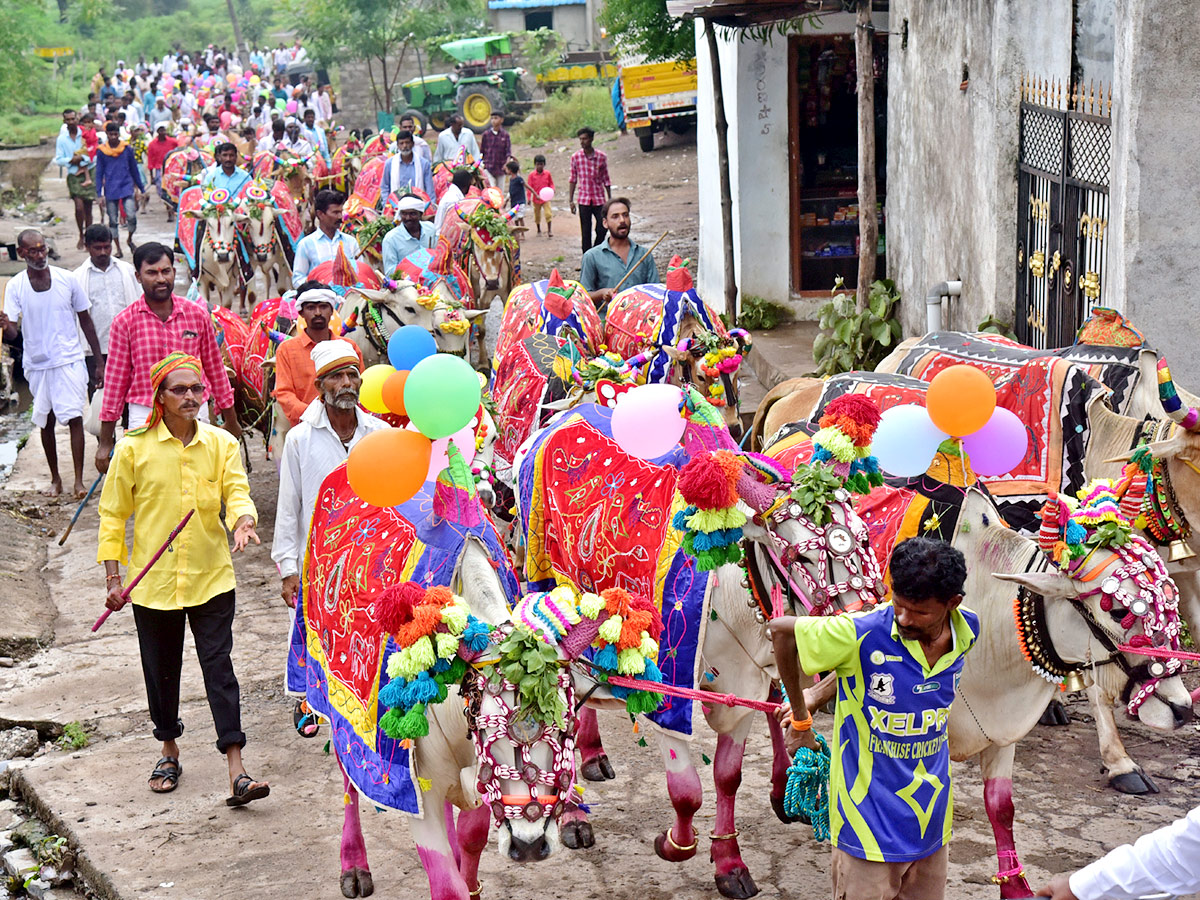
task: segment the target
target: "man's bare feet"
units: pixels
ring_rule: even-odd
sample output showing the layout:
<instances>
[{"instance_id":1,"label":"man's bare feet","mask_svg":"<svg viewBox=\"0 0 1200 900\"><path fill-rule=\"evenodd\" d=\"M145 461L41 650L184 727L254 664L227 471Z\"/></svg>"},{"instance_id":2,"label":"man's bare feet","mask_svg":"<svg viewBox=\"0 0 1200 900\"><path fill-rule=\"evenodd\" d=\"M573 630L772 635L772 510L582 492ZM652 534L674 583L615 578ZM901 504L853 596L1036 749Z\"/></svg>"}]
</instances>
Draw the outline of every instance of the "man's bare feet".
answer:
<instances>
[{"instance_id":1,"label":"man's bare feet","mask_svg":"<svg viewBox=\"0 0 1200 900\"><path fill-rule=\"evenodd\" d=\"M87 249L82 235L81 233L77 242L77 249L82 250Z\"/></svg>"},{"instance_id":2,"label":"man's bare feet","mask_svg":"<svg viewBox=\"0 0 1200 900\"><path fill-rule=\"evenodd\" d=\"M75 481L74 492L75 499L80 500L84 499L87 495L87 489L81 479Z\"/></svg>"},{"instance_id":3,"label":"man's bare feet","mask_svg":"<svg viewBox=\"0 0 1200 900\"><path fill-rule=\"evenodd\" d=\"M59 497L63 492L63 487L61 478L56 478L51 480L51 487L47 490L42 492L43 495L49 497Z\"/></svg>"}]
</instances>

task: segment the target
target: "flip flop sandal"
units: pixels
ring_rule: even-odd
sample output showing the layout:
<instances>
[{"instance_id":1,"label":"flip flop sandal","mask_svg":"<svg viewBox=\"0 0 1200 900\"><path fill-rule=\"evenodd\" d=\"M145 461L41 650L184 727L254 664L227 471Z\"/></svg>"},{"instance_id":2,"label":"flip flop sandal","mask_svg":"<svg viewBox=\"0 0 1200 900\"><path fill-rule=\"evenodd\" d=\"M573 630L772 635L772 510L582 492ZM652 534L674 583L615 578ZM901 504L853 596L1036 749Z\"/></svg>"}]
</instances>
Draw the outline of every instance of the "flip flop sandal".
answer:
<instances>
[{"instance_id":1,"label":"flip flop sandal","mask_svg":"<svg viewBox=\"0 0 1200 900\"><path fill-rule=\"evenodd\" d=\"M300 736L307 738L317 737L319 731L320 719L308 706L306 700L297 700L293 710L293 723Z\"/></svg>"},{"instance_id":2,"label":"flip flop sandal","mask_svg":"<svg viewBox=\"0 0 1200 900\"><path fill-rule=\"evenodd\" d=\"M162 787L158 788L150 787L154 793L169 793L175 790L182 772L182 768L177 758L169 756L163 756L157 763L150 777L151 781L157 778L162 779Z\"/></svg>"},{"instance_id":3,"label":"flip flop sandal","mask_svg":"<svg viewBox=\"0 0 1200 900\"><path fill-rule=\"evenodd\" d=\"M235 777L233 794L226 799L227 806L233 807L245 805L254 800L265 798L270 795L270 787L266 784L260 784L256 787L249 787L256 782L248 774L243 773Z\"/></svg>"}]
</instances>

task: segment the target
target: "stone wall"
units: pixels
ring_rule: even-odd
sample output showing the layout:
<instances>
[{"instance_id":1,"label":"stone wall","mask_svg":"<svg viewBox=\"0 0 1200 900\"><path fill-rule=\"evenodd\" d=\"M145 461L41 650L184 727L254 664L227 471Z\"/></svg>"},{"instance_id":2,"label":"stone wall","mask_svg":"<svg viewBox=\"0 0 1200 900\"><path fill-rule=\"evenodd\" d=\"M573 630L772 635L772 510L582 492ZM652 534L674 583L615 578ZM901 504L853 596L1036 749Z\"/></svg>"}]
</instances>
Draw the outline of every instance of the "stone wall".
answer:
<instances>
[{"instance_id":1,"label":"stone wall","mask_svg":"<svg viewBox=\"0 0 1200 900\"><path fill-rule=\"evenodd\" d=\"M1196 161L1200 156L1200 136L1194 123L1200 120L1200 94L1195 90L1200 71L1200 5L1188 0L1117 0L1113 103L1113 169L1107 273L1110 303L1123 311L1170 360L1176 380L1194 391L1200 382L1200 355L1196 354L1194 294L1200 275L1200 231L1196 224L1200 200L1200 180L1196 176Z\"/></svg>"},{"instance_id":2,"label":"stone wall","mask_svg":"<svg viewBox=\"0 0 1200 900\"><path fill-rule=\"evenodd\" d=\"M1014 315L1019 86L1022 73L1066 80L1069 74L1072 18L1071 0L1043 0L1031 17L1026 3L1015 0L893 0L890 9L887 233L888 271L904 298L901 313L906 335L925 332L925 292L932 284L951 279L963 280L963 297L943 306L943 327L972 331L989 314L1010 322ZM970 78L964 91L961 87L964 65Z\"/></svg>"},{"instance_id":3,"label":"stone wall","mask_svg":"<svg viewBox=\"0 0 1200 900\"><path fill-rule=\"evenodd\" d=\"M380 107L375 101L367 66L361 62L351 62L338 65L339 81L339 114L336 118L348 128L377 130L376 112ZM400 85L419 76L416 53L410 51L399 64L400 71L394 90L394 97L400 97ZM429 60L422 54L422 61L425 74L430 74ZM380 79L380 66L374 63L375 78ZM388 66L390 73L397 64L397 60L390 60ZM435 71L445 71L447 66L440 64L435 67Z\"/></svg>"}]
</instances>

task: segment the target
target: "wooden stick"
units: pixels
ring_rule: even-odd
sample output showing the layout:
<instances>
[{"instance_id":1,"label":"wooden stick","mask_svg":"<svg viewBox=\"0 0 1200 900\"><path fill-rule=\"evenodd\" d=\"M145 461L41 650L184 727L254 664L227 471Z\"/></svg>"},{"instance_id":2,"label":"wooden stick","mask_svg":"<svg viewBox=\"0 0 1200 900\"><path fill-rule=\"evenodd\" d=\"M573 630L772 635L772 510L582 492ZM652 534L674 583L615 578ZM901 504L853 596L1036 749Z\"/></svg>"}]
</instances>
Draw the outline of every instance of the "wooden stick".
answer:
<instances>
[{"instance_id":1,"label":"wooden stick","mask_svg":"<svg viewBox=\"0 0 1200 900\"><path fill-rule=\"evenodd\" d=\"M105 475L101 472L93 482L82 501L79 504L67 527L58 541L58 545L62 546L72 530L87 503Z\"/></svg>"},{"instance_id":2,"label":"wooden stick","mask_svg":"<svg viewBox=\"0 0 1200 900\"><path fill-rule=\"evenodd\" d=\"M636 262L612 290L614 295L619 291L621 287L630 276L643 261L652 254L654 250L670 232L667 229L660 237Z\"/></svg>"},{"instance_id":3,"label":"wooden stick","mask_svg":"<svg viewBox=\"0 0 1200 900\"><path fill-rule=\"evenodd\" d=\"M179 524L174 528L165 541L146 565L123 591L121 597L127 601L132 591L148 572L157 562L186 525L195 512L194 508L187 513ZM92 627L91 632L96 632L104 623L114 610L106 609Z\"/></svg>"}]
</instances>

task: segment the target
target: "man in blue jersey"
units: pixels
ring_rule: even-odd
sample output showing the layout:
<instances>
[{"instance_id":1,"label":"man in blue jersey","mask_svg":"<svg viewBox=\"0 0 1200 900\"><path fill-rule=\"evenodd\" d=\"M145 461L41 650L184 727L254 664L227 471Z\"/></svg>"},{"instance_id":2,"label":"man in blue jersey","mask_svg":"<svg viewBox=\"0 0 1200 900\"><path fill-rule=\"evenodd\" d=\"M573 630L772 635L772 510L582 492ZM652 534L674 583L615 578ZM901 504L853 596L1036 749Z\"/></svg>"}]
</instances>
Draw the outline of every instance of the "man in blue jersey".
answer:
<instances>
[{"instance_id":1,"label":"man in blue jersey","mask_svg":"<svg viewBox=\"0 0 1200 900\"><path fill-rule=\"evenodd\" d=\"M800 670L809 675L832 671L838 676L830 778L830 816L834 900L940 900L944 897L952 814L948 718L965 655L979 635L979 617L961 606L966 572L963 555L946 543L919 537L898 544L891 556L892 602L865 614L828 617L779 617L770 626L780 676L794 707L782 717L789 754L802 746L815 748L811 717L802 691Z\"/></svg>"}]
</instances>

